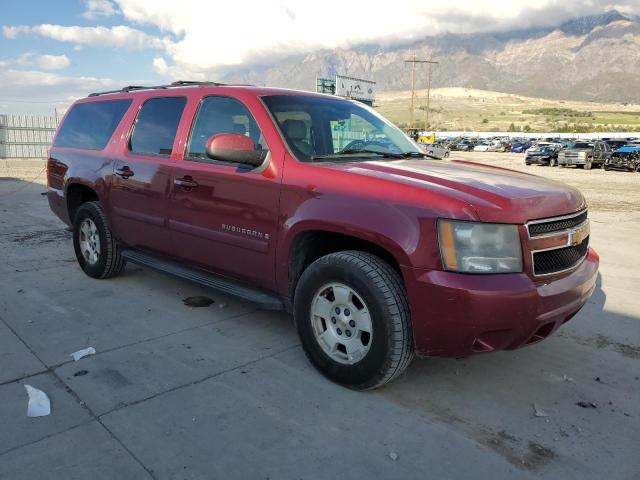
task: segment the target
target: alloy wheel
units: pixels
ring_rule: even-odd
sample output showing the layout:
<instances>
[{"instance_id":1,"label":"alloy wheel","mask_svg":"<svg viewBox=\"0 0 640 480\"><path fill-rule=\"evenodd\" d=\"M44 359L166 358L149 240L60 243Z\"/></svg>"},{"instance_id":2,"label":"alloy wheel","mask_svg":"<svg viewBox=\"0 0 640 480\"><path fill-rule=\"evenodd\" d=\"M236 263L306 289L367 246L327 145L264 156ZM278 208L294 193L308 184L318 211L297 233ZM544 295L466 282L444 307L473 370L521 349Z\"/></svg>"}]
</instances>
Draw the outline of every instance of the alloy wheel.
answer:
<instances>
[{"instance_id":1,"label":"alloy wheel","mask_svg":"<svg viewBox=\"0 0 640 480\"><path fill-rule=\"evenodd\" d=\"M82 254L86 262L92 265L96 264L99 258L100 250L100 239L98 230L94 222L90 218L86 218L82 223L79 230L79 243Z\"/></svg>"},{"instance_id":2,"label":"alloy wheel","mask_svg":"<svg viewBox=\"0 0 640 480\"><path fill-rule=\"evenodd\" d=\"M325 285L315 294L311 303L311 317L312 327L316 340L322 349L332 360L344 364L353 364L363 359L369 351L372 341L373 327L370 313L368 308L358 293L350 287L341 283L334 282Z\"/></svg>"}]
</instances>

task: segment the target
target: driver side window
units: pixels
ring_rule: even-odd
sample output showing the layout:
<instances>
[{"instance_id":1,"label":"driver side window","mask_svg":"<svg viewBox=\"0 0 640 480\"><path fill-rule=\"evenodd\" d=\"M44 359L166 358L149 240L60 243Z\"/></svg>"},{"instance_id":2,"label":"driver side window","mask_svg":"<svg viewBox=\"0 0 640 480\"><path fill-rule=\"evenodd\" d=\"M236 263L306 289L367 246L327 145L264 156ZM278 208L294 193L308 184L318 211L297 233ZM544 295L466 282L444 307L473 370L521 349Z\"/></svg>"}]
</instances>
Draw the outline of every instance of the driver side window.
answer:
<instances>
[{"instance_id":1,"label":"driver side window","mask_svg":"<svg viewBox=\"0 0 640 480\"><path fill-rule=\"evenodd\" d=\"M222 133L234 133L246 136L252 139L256 150L268 151L268 146L254 118L248 109L239 101L231 97L213 96L203 99L195 119L188 144L185 160L212 163L228 163L210 159L206 153L206 144L211 136Z\"/></svg>"}]
</instances>

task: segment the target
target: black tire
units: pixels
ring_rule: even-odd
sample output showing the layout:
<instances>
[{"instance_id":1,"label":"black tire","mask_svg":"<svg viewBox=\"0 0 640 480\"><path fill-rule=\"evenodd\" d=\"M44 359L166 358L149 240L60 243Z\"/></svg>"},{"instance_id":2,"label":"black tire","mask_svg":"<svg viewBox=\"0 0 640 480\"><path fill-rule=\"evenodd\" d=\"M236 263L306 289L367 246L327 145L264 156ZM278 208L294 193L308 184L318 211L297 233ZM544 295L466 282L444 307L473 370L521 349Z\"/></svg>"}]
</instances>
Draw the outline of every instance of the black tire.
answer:
<instances>
[{"instance_id":1,"label":"black tire","mask_svg":"<svg viewBox=\"0 0 640 480\"><path fill-rule=\"evenodd\" d=\"M552 167L558 166L557 165L557 159L553 158L551 158L549 162L549 166Z\"/></svg>"},{"instance_id":2,"label":"black tire","mask_svg":"<svg viewBox=\"0 0 640 480\"><path fill-rule=\"evenodd\" d=\"M414 356L412 330L406 293L401 276L379 257L359 251L344 251L327 255L312 263L303 273L296 287L294 299L294 317L304 351L313 365L330 380L356 390L375 389L395 379L408 367ZM344 284L358 292L370 312L372 327L371 345L365 356L356 363L350 365L339 362L329 357L320 346L313 330L311 315L311 305L316 294L323 286L332 281Z\"/></svg>"},{"instance_id":3,"label":"black tire","mask_svg":"<svg viewBox=\"0 0 640 480\"><path fill-rule=\"evenodd\" d=\"M73 238L74 248L77 260L80 266L85 273L92 278L103 279L114 277L121 273L127 262L121 255L119 246L113 237L109 229L104 212L99 202L86 202L80 206L75 216L73 231ZM97 261L92 264L87 261L81 250L80 243L80 228L82 224L86 219L90 219L95 225L98 231L98 235L100 242L100 247Z\"/></svg>"},{"instance_id":4,"label":"black tire","mask_svg":"<svg viewBox=\"0 0 640 480\"><path fill-rule=\"evenodd\" d=\"M526 166L530 166L531 164L532 163L525 162Z\"/></svg>"},{"instance_id":5,"label":"black tire","mask_svg":"<svg viewBox=\"0 0 640 480\"><path fill-rule=\"evenodd\" d=\"M591 170L593 165L593 160L591 159L587 159L584 165L583 164L583 169L586 170Z\"/></svg>"}]
</instances>

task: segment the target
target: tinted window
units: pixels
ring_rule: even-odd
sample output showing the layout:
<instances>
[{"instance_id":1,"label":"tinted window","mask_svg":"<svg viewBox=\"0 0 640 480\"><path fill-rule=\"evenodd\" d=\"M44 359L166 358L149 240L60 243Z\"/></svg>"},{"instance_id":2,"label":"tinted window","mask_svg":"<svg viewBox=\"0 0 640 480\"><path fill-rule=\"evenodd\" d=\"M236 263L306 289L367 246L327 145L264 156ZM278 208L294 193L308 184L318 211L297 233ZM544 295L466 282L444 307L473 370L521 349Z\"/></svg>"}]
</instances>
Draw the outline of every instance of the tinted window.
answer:
<instances>
[{"instance_id":1,"label":"tinted window","mask_svg":"<svg viewBox=\"0 0 640 480\"><path fill-rule=\"evenodd\" d=\"M261 97L276 120L282 134L292 153L301 161L334 161L338 158L352 161L369 159L375 156L383 157L387 154L421 154L419 148L403 132L379 115L372 109L361 104L337 98L300 95L290 95L282 96L277 95Z\"/></svg>"},{"instance_id":2,"label":"tinted window","mask_svg":"<svg viewBox=\"0 0 640 480\"><path fill-rule=\"evenodd\" d=\"M132 152L155 155L170 156L181 116L186 103L186 97L162 97L148 100L144 103L136 121L133 133L130 140L130 148Z\"/></svg>"},{"instance_id":3,"label":"tinted window","mask_svg":"<svg viewBox=\"0 0 640 480\"><path fill-rule=\"evenodd\" d=\"M100 150L104 148L130 105L132 100L116 100L112 101L106 101L76 104L67 115L56 138L54 146Z\"/></svg>"},{"instance_id":4,"label":"tinted window","mask_svg":"<svg viewBox=\"0 0 640 480\"><path fill-rule=\"evenodd\" d=\"M247 108L238 100L228 97L216 97L204 97L199 110L192 131L187 151L187 158L194 161L218 162L208 158L206 154L206 142L211 136L221 133L236 133L250 137L253 141L257 150L269 150L266 142L255 120Z\"/></svg>"}]
</instances>

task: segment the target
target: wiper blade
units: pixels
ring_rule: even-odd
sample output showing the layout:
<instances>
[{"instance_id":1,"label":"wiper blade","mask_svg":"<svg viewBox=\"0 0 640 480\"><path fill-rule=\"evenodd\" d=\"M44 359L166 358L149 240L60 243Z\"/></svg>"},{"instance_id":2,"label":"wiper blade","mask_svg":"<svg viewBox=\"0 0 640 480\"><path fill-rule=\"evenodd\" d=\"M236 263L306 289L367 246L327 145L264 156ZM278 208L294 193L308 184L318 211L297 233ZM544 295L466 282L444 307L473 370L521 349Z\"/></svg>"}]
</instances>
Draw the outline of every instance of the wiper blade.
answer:
<instances>
[{"instance_id":1,"label":"wiper blade","mask_svg":"<svg viewBox=\"0 0 640 480\"><path fill-rule=\"evenodd\" d=\"M441 158L430 154L412 151L408 151L410 152L404 152L400 154L402 158L410 158L425 157L433 159L441 160Z\"/></svg>"},{"instance_id":2,"label":"wiper blade","mask_svg":"<svg viewBox=\"0 0 640 480\"><path fill-rule=\"evenodd\" d=\"M332 154L317 156L313 156L311 160L319 160L331 158L335 158L347 155L360 156L376 155L380 156L384 158L405 158L403 154L390 152L381 152L376 150L360 149L346 149Z\"/></svg>"}]
</instances>

